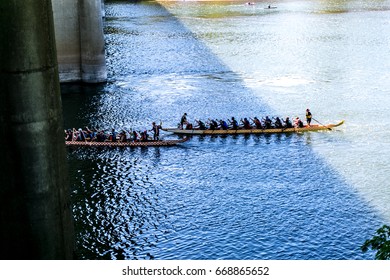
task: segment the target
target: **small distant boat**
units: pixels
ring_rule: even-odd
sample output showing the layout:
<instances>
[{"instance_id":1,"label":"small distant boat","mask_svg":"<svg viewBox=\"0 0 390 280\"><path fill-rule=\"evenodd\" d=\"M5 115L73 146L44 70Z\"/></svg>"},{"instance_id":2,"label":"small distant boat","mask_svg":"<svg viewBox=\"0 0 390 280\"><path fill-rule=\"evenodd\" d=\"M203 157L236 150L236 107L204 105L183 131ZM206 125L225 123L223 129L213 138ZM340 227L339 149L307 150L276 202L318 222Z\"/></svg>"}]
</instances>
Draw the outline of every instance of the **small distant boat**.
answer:
<instances>
[{"instance_id":1,"label":"small distant boat","mask_svg":"<svg viewBox=\"0 0 390 280\"><path fill-rule=\"evenodd\" d=\"M301 127L285 128L281 128L259 129L256 128L248 129L241 128L237 129L229 129L225 130L221 129L209 130L211 129L202 130L198 129L194 129L188 130L190 129L170 128L162 128L162 130L176 134L181 135L226 135L249 134L261 134L284 133L294 133L310 131L332 130L332 128L338 127L344 123L344 121L340 121L340 122L336 124L318 125L314 125Z\"/></svg>"},{"instance_id":2,"label":"small distant boat","mask_svg":"<svg viewBox=\"0 0 390 280\"><path fill-rule=\"evenodd\" d=\"M264 8L265 9L275 9L278 7L274 6L270 6L270 5Z\"/></svg>"},{"instance_id":3,"label":"small distant boat","mask_svg":"<svg viewBox=\"0 0 390 280\"><path fill-rule=\"evenodd\" d=\"M114 142L108 141L104 142L88 141L65 141L65 145L71 147L93 147L91 146L98 147L108 146L111 147L153 147L170 146L174 146L178 144L183 143L189 140L189 139L190 138L186 137L185 138L177 140L152 140L141 142L133 142L135 141L127 142Z\"/></svg>"}]
</instances>

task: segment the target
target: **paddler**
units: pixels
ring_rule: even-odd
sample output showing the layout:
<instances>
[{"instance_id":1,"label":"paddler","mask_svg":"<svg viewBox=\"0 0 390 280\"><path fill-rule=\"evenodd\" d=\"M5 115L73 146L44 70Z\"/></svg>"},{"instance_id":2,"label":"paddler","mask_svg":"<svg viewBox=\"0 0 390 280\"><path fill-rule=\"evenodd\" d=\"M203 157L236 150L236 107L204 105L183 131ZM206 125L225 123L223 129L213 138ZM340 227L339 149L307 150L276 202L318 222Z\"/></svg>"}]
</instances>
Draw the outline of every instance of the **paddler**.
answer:
<instances>
[{"instance_id":1,"label":"paddler","mask_svg":"<svg viewBox=\"0 0 390 280\"><path fill-rule=\"evenodd\" d=\"M221 119L219 122L220 123L220 127L224 130L227 130L229 128L226 122L227 121L225 121Z\"/></svg>"},{"instance_id":2,"label":"paddler","mask_svg":"<svg viewBox=\"0 0 390 280\"><path fill-rule=\"evenodd\" d=\"M206 130L207 129L205 123L200 120L194 120L197 122L198 126L199 129L202 130Z\"/></svg>"},{"instance_id":3,"label":"paddler","mask_svg":"<svg viewBox=\"0 0 390 280\"><path fill-rule=\"evenodd\" d=\"M309 109L306 109L306 121L308 126L310 126L312 118L312 115Z\"/></svg>"},{"instance_id":4,"label":"paddler","mask_svg":"<svg viewBox=\"0 0 390 280\"><path fill-rule=\"evenodd\" d=\"M260 120L256 117L254 117L253 121L257 129L263 129L263 127Z\"/></svg>"},{"instance_id":5,"label":"paddler","mask_svg":"<svg viewBox=\"0 0 390 280\"><path fill-rule=\"evenodd\" d=\"M159 141L159 134L161 127L161 125L157 125L154 121L152 124L152 128L151 130L153 133L153 140L157 141L158 139Z\"/></svg>"},{"instance_id":6,"label":"paddler","mask_svg":"<svg viewBox=\"0 0 390 280\"><path fill-rule=\"evenodd\" d=\"M248 119L247 118L243 118L245 119L240 121L243 123L244 129L251 129L252 128Z\"/></svg>"},{"instance_id":7,"label":"paddler","mask_svg":"<svg viewBox=\"0 0 390 280\"><path fill-rule=\"evenodd\" d=\"M232 116L231 121L229 119L230 124L232 125L232 129L237 130L238 128L238 124L237 120L233 117Z\"/></svg>"},{"instance_id":8,"label":"paddler","mask_svg":"<svg viewBox=\"0 0 390 280\"><path fill-rule=\"evenodd\" d=\"M187 124L187 113L184 113L182 117L181 118L180 125L182 130L183 128L184 130L184 124Z\"/></svg>"},{"instance_id":9,"label":"paddler","mask_svg":"<svg viewBox=\"0 0 390 280\"><path fill-rule=\"evenodd\" d=\"M285 126L283 127L288 128L292 128L293 127L289 117L286 117L285 121L284 119Z\"/></svg>"}]
</instances>

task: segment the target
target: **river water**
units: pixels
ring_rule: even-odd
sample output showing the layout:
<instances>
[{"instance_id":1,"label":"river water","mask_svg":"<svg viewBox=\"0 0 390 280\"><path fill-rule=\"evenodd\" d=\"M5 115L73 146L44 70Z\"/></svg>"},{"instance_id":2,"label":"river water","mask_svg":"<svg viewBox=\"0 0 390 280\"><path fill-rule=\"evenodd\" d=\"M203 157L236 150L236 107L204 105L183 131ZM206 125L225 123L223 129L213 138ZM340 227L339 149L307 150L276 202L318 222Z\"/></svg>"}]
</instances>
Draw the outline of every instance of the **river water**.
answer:
<instances>
[{"instance_id":1,"label":"river water","mask_svg":"<svg viewBox=\"0 0 390 280\"><path fill-rule=\"evenodd\" d=\"M255 5L247 5L243 2L145 2L113 1L106 3L105 32L109 83L96 86L62 85L65 127L82 127L150 129L152 121L162 121L163 126L176 126L185 111L191 120L214 118L279 116L304 117L306 108L310 108L315 119L322 123L345 121L344 125L332 131L285 135L216 137L195 137L178 147L104 149L68 149L77 244L77 257L84 259L373 259L373 253L362 254L360 247L382 224L390 222L390 136L386 122L390 100L390 1L272 1L276 9L264 9L269 3L257 1ZM165 138L176 138L165 133Z\"/></svg>"}]
</instances>

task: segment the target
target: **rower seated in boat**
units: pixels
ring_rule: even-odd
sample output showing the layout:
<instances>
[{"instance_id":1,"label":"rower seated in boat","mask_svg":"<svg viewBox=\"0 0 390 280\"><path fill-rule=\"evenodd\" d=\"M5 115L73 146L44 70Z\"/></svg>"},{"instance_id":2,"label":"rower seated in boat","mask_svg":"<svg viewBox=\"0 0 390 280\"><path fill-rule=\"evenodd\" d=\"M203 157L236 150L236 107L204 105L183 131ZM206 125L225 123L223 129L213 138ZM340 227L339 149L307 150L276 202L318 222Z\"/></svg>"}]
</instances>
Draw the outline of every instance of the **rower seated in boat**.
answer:
<instances>
[{"instance_id":1,"label":"rower seated in boat","mask_svg":"<svg viewBox=\"0 0 390 280\"><path fill-rule=\"evenodd\" d=\"M210 130L214 130L218 129L218 123L214 120L208 120L210 121L209 125L210 129L209 127Z\"/></svg>"},{"instance_id":2,"label":"rower seated in boat","mask_svg":"<svg viewBox=\"0 0 390 280\"><path fill-rule=\"evenodd\" d=\"M276 128L282 128L283 126L283 125L279 117L277 117L276 116L275 121L274 123Z\"/></svg>"},{"instance_id":3,"label":"rower seated in boat","mask_svg":"<svg viewBox=\"0 0 390 280\"><path fill-rule=\"evenodd\" d=\"M188 123L187 121L187 124L185 128L187 130L192 130L193 128L193 127L192 123Z\"/></svg>"},{"instance_id":4,"label":"rower seated in boat","mask_svg":"<svg viewBox=\"0 0 390 280\"><path fill-rule=\"evenodd\" d=\"M141 136L140 141L143 142L147 142L149 137L148 138L147 130L145 130L140 133Z\"/></svg>"},{"instance_id":5,"label":"rower seated in boat","mask_svg":"<svg viewBox=\"0 0 390 280\"><path fill-rule=\"evenodd\" d=\"M243 118L245 119L240 121L244 124L243 125L244 129L251 129L252 128L248 119L247 118Z\"/></svg>"},{"instance_id":6,"label":"rower seated in boat","mask_svg":"<svg viewBox=\"0 0 390 280\"><path fill-rule=\"evenodd\" d=\"M264 125L266 129L271 129L272 127L272 121L267 115L264 120Z\"/></svg>"},{"instance_id":7,"label":"rower seated in boat","mask_svg":"<svg viewBox=\"0 0 390 280\"><path fill-rule=\"evenodd\" d=\"M137 132L137 131L134 130L132 134L133 134L133 141L135 142L139 142L140 140L140 138Z\"/></svg>"},{"instance_id":8,"label":"rower seated in boat","mask_svg":"<svg viewBox=\"0 0 390 280\"><path fill-rule=\"evenodd\" d=\"M293 126L290 119L288 118L290 117L286 117L285 121L284 119L285 126L284 124L284 128L292 128Z\"/></svg>"},{"instance_id":9,"label":"rower seated in boat","mask_svg":"<svg viewBox=\"0 0 390 280\"><path fill-rule=\"evenodd\" d=\"M96 135L95 135L94 131L90 129L87 127L85 127L84 132L86 139L90 141L93 141Z\"/></svg>"},{"instance_id":10,"label":"rower seated in boat","mask_svg":"<svg viewBox=\"0 0 390 280\"><path fill-rule=\"evenodd\" d=\"M226 130L229 128L226 122L227 121L225 121L221 119L220 121L220 125L221 129Z\"/></svg>"},{"instance_id":11,"label":"rower seated in boat","mask_svg":"<svg viewBox=\"0 0 390 280\"><path fill-rule=\"evenodd\" d=\"M127 142L128 138L127 137L126 131L124 130L122 130L119 134L119 142Z\"/></svg>"},{"instance_id":12,"label":"rower seated in boat","mask_svg":"<svg viewBox=\"0 0 390 280\"><path fill-rule=\"evenodd\" d=\"M294 123L295 127L301 128L304 127L303 123L298 116L297 118L296 116Z\"/></svg>"},{"instance_id":13,"label":"rower seated in boat","mask_svg":"<svg viewBox=\"0 0 390 280\"><path fill-rule=\"evenodd\" d=\"M117 140L117 134L114 128L113 128L109 137L109 140L112 142L116 142Z\"/></svg>"},{"instance_id":14,"label":"rower seated in boat","mask_svg":"<svg viewBox=\"0 0 390 280\"><path fill-rule=\"evenodd\" d=\"M76 141L86 141L86 138L84 133L82 129L80 127L77 131L74 127L73 129L73 133L75 138L73 139Z\"/></svg>"},{"instance_id":15,"label":"rower seated in boat","mask_svg":"<svg viewBox=\"0 0 390 280\"><path fill-rule=\"evenodd\" d=\"M105 142L107 138L105 134L104 130L102 130L98 132L96 136L96 141L99 142Z\"/></svg>"},{"instance_id":16,"label":"rower seated in boat","mask_svg":"<svg viewBox=\"0 0 390 280\"><path fill-rule=\"evenodd\" d=\"M73 141L73 134L71 129L67 129L66 131L65 129L65 141Z\"/></svg>"},{"instance_id":17,"label":"rower seated in boat","mask_svg":"<svg viewBox=\"0 0 390 280\"><path fill-rule=\"evenodd\" d=\"M263 125L262 125L260 120L256 117L254 117L253 121L256 128L259 129L263 129Z\"/></svg>"},{"instance_id":18,"label":"rower seated in boat","mask_svg":"<svg viewBox=\"0 0 390 280\"><path fill-rule=\"evenodd\" d=\"M205 123L200 120L196 120L196 121L198 125L198 129L202 130L206 130L207 129Z\"/></svg>"},{"instance_id":19,"label":"rower seated in boat","mask_svg":"<svg viewBox=\"0 0 390 280\"><path fill-rule=\"evenodd\" d=\"M238 128L238 124L237 120L233 117L232 116L231 121L229 119L230 124L232 125L232 129L235 130L239 129Z\"/></svg>"}]
</instances>

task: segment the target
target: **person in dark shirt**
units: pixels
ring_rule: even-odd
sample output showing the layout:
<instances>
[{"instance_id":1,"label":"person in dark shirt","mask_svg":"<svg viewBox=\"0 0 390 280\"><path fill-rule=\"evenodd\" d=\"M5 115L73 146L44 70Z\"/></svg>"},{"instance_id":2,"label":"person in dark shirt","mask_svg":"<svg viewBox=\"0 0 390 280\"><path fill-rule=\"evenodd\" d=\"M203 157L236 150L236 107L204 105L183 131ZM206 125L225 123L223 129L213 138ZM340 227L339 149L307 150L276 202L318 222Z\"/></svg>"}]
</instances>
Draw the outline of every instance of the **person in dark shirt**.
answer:
<instances>
[{"instance_id":1,"label":"person in dark shirt","mask_svg":"<svg viewBox=\"0 0 390 280\"><path fill-rule=\"evenodd\" d=\"M246 118L243 119L245 120L241 120L245 129L251 129L252 128L248 119Z\"/></svg>"},{"instance_id":2,"label":"person in dark shirt","mask_svg":"<svg viewBox=\"0 0 390 280\"><path fill-rule=\"evenodd\" d=\"M205 123L200 120L196 120L197 123L200 130L206 130L207 129Z\"/></svg>"},{"instance_id":3,"label":"person in dark shirt","mask_svg":"<svg viewBox=\"0 0 390 280\"><path fill-rule=\"evenodd\" d=\"M281 121L279 117L276 117L275 120L275 127L278 128L282 128L283 126Z\"/></svg>"},{"instance_id":4,"label":"person in dark shirt","mask_svg":"<svg viewBox=\"0 0 390 280\"><path fill-rule=\"evenodd\" d=\"M273 128L272 127L272 121L267 115L264 121L264 124L267 129Z\"/></svg>"},{"instance_id":5,"label":"person in dark shirt","mask_svg":"<svg viewBox=\"0 0 390 280\"><path fill-rule=\"evenodd\" d=\"M238 124L237 120L233 117L232 116L231 121L229 119L230 124L232 125L232 129L237 130L238 128Z\"/></svg>"},{"instance_id":6,"label":"person in dark shirt","mask_svg":"<svg viewBox=\"0 0 390 280\"><path fill-rule=\"evenodd\" d=\"M159 141L159 134L161 127L161 125L157 125L154 121L152 124L152 128L151 130L153 133L153 140L157 141L158 139Z\"/></svg>"},{"instance_id":7,"label":"person in dark shirt","mask_svg":"<svg viewBox=\"0 0 390 280\"><path fill-rule=\"evenodd\" d=\"M262 125L260 120L256 117L254 117L253 121L257 129L263 129L263 125Z\"/></svg>"},{"instance_id":8,"label":"person in dark shirt","mask_svg":"<svg viewBox=\"0 0 390 280\"><path fill-rule=\"evenodd\" d=\"M311 125L312 115L309 109L306 109L306 121L308 126L309 126Z\"/></svg>"},{"instance_id":9,"label":"person in dark shirt","mask_svg":"<svg viewBox=\"0 0 390 280\"><path fill-rule=\"evenodd\" d=\"M181 116L180 127L182 129L184 129L184 125L187 124L187 113L184 113L182 117Z\"/></svg>"},{"instance_id":10,"label":"person in dark shirt","mask_svg":"<svg viewBox=\"0 0 390 280\"><path fill-rule=\"evenodd\" d=\"M286 117L286 119L284 121L285 125L283 126L286 128L292 128L293 127L291 122L289 118L290 117Z\"/></svg>"},{"instance_id":11,"label":"person in dark shirt","mask_svg":"<svg viewBox=\"0 0 390 280\"><path fill-rule=\"evenodd\" d=\"M96 141L99 142L104 142L106 140L106 136L103 130L99 132L96 137Z\"/></svg>"}]
</instances>

